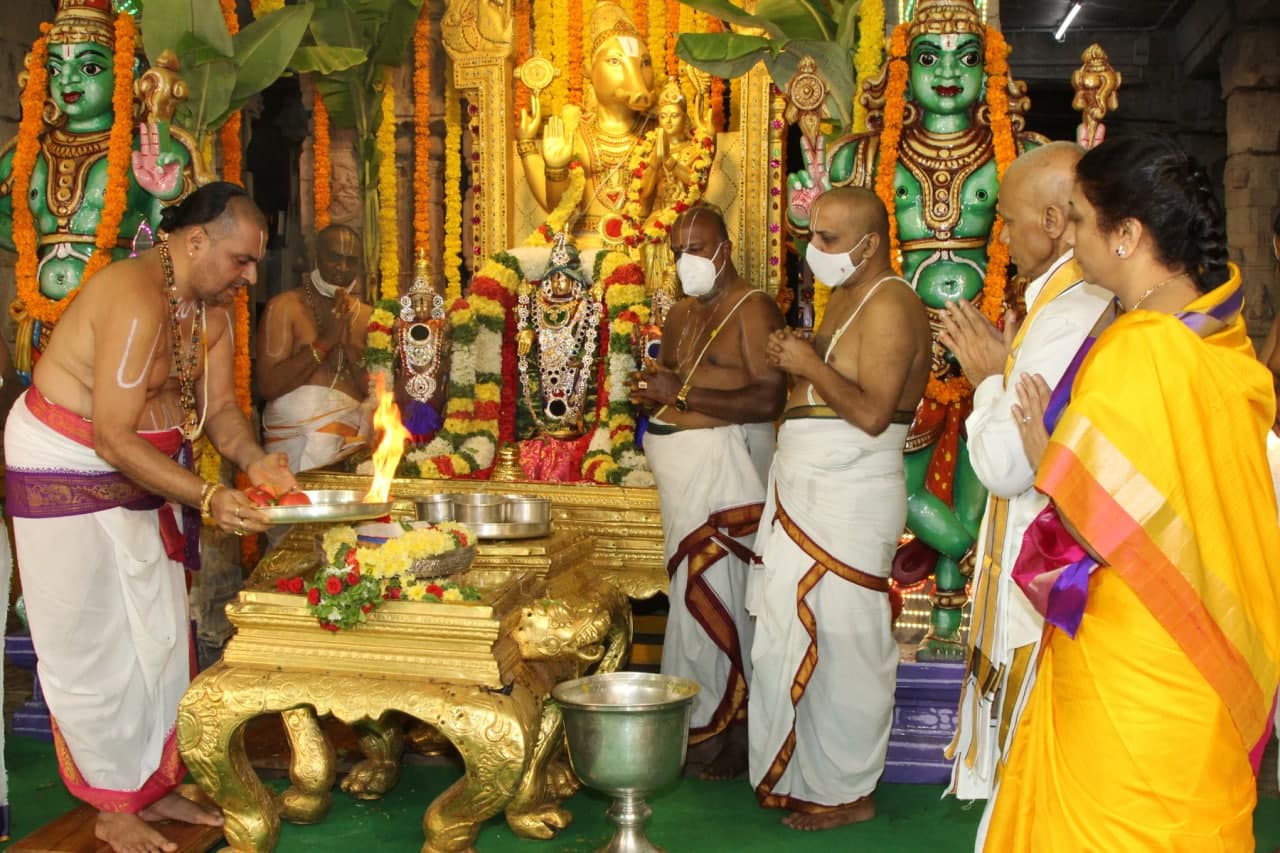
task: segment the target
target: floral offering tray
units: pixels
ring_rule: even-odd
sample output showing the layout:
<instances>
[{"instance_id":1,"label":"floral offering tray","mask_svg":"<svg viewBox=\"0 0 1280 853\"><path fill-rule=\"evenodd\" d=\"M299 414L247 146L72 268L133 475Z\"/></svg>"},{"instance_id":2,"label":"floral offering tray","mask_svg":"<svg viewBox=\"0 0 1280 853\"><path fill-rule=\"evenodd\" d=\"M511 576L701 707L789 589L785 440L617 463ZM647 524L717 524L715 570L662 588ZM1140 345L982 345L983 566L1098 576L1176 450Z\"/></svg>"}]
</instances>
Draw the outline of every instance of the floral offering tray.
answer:
<instances>
[{"instance_id":1,"label":"floral offering tray","mask_svg":"<svg viewBox=\"0 0 1280 853\"><path fill-rule=\"evenodd\" d=\"M257 508L275 524L295 524L321 522L354 521L378 518L389 514L393 505L393 501L379 502L364 502L365 493L353 490L303 490L303 494L310 500L310 504L266 506Z\"/></svg>"}]
</instances>

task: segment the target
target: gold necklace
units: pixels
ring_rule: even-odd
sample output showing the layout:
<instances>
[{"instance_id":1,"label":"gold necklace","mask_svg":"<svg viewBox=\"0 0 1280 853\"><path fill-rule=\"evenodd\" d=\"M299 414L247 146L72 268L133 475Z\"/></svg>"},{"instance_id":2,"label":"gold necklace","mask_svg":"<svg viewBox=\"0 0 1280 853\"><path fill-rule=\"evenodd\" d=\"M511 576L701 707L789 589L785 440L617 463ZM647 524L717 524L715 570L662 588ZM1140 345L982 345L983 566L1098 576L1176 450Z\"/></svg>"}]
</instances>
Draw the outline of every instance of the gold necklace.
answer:
<instances>
[{"instance_id":1,"label":"gold necklace","mask_svg":"<svg viewBox=\"0 0 1280 853\"><path fill-rule=\"evenodd\" d=\"M308 280L304 287L304 296L310 309L317 328L317 336L322 328L319 310L312 295L313 283ZM345 367L345 348L339 343L338 348L338 362L329 389L333 389L343 376ZM335 323L336 303L329 306L330 321Z\"/></svg>"},{"instance_id":2,"label":"gold necklace","mask_svg":"<svg viewBox=\"0 0 1280 853\"><path fill-rule=\"evenodd\" d=\"M183 414L182 433L186 439L193 440L199 433L201 427L194 388L195 374L199 359L199 349L205 316L205 306L202 300L196 299L196 312L192 322L192 331L189 345L185 347L179 317L180 307L174 270L167 241L161 242L157 247L162 266L169 312L172 357L179 384L179 404Z\"/></svg>"},{"instance_id":3,"label":"gold necklace","mask_svg":"<svg viewBox=\"0 0 1280 853\"><path fill-rule=\"evenodd\" d=\"M1180 272L1152 286L1145 291L1128 311L1136 311L1146 300L1146 299L1162 288L1176 280L1185 276L1186 272Z\"/></svg>"}]
</instances>

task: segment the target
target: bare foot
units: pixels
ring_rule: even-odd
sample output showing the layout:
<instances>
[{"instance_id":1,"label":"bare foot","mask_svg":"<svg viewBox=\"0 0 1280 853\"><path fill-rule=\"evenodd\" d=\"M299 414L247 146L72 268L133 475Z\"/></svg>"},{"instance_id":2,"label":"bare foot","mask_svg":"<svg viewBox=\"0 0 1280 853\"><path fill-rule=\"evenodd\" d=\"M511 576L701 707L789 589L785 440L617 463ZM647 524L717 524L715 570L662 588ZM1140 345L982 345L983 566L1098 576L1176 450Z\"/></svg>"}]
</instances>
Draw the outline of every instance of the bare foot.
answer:
<instances>
[{"instance_id":1,"label":"bare foot","mask_svg":"<svg viewBox=\"0 0 1280 853\"><path fill-rule=\"evenodd\" d=\"M171 853L177 849L177 845L152 828L138 815L127 813L99 812L94 829L95 837L106 844L116 853Z\"/></svg>"},{"instance_id":2,"label":"bare foot","mask_svg":"<svg viewBox=\"0 0 1280 853\"><path fill-rule=\"evenodd\" d=\"M223 825L223 816L219 810L206 808L173 791L156 801L138 813L139 818L149 822L172 820L193 824L219 826Z\"/></svg>"},{"instance_id":3,"label":"bare foot","mask_svg":"<svg viewBox=\"0 0 1280 853\"><path fill-rule=\"evenodd\" d=\"M713 759L703 769L698 778L708 781L724 781L736 779L748 770L748 746L745 726L733 726L725 735L723 746Z\"/></svg>"},{"instance_id":4,"label":"bare foot","mask_svg":"<svg viewBox=\"0 0 1280 853\"><path fill-rule=\"evenodd\" d=\"M782 823L791 828L803 831L815 831L835 828L843 825L866 821L874 818L876 813L874 803L869 794L845 806L835 809L812 814L792 812L782 818Z\"/></svg>"}]
</instances>

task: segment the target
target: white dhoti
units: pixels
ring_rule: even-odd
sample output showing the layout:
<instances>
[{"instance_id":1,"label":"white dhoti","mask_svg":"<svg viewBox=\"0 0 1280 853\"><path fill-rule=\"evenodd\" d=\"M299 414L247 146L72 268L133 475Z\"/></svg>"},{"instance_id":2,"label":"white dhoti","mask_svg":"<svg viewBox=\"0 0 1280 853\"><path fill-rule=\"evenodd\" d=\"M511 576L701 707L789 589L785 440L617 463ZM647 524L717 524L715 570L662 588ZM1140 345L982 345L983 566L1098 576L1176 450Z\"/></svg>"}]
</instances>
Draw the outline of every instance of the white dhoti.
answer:
<instances>
[{"instance_id":1,"label":"white dhoti","mask_svg":"<svg viewBox=\"0 0 1280 853\"><path fill-rule=\"evenodd\" d=\"M748 611L756 617L749 705L750 777L761 805L814 813L848 805L872 793L882 773L887 750L899 652L891 633L888 578L894 551L907 517L903 454L907 426L894 425L875 438L841 420L803 419L782 424L756 549L763 563L753 571L748 592Z\"/></svg>"},{"instance_id":2,"label":"white dhoti","mask_svg":"<svg viewBox=\"0 0 1280 853\"><path fill-rule=\"evenodd\" d=\"M288 456L291 470L304 471L326 466L345 457L367 443L370 425L368 415L360 402L344 392L318 385L304 385L266 404L263 413L264 447L268 452L283 452Z\"/></svg>"},{"instance_id":3,"label":"white dhoti","mask_svg":"<svg viewBox=\"0 0 1280 853\"><path fill-rule=\"evenodd\" d=\"M753 626L745 608L746 587L765 489L752 457L750 440L754 436L742 425L683 430L661 435L662 424L652 424L645 438L645 451L657 481L664 528L664 555L670 580L669 611L663 645L661 672L693 680L701 687L692 711L690 743L696 743L721 734L731 725L745 723ZM764 438L756 431L757 444Z\"/></svg>"},{"instance_id":4,"label":"white dhoti","mask_svg":"<svg viewBox=\"0 0 1280 853\"><path fill-rule=\"evenodd\" d=\"M105 811L137 812L173 789L185 773L174 739L177 707L190 679L189 628L184 567L167 554L156 509L128 509L129 493L141 493L86 445L32 413L24 394L11 411L4 434L9 496L19 569L42 688L54 722L59 769L72 794ZM67 422L76 416L61 409L54 413ZM96 505L118 504L92 511Z\"/></svg>"}]
</instances>

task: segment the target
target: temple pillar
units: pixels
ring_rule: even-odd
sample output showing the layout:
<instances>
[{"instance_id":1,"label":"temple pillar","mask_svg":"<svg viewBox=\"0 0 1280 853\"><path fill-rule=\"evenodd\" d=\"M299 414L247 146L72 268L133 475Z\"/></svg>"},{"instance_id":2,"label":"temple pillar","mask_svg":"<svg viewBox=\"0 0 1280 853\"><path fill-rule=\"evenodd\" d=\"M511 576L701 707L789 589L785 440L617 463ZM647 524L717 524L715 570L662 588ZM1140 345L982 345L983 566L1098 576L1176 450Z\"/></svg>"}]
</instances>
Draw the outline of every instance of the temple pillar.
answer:
<instances>
[{"instance_id":1,"label":"temple pillar","mask_svg":"<svg viewBox=\"0 0 1280 853\"><path fill-rule=\"evenodd\" d=\"M1260 25L1235 29L1224 42L1220 57L1220 83L1226 107L1227 155L1224 177L1227 237L1231 258L1241 268L1246 296L1246 318L1251 336L1260 345L1280 305L1280 291L1272 245L1272 222L1280 207L1280 139L1275 118L1280 112L1280 57L1274 48L1280 41L1280 26Z\"/></svg>"}]
</instances>

